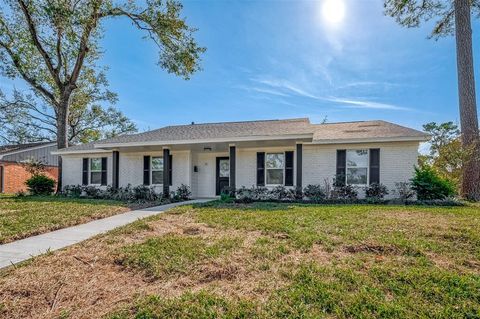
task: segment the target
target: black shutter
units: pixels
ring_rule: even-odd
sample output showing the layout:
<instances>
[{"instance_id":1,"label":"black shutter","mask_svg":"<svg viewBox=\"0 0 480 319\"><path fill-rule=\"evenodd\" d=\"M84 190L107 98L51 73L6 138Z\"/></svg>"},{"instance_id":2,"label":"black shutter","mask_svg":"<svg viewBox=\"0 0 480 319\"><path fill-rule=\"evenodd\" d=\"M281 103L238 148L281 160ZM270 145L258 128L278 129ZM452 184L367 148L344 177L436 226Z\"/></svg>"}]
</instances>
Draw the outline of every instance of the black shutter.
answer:
<instances>
[{"instance_id":1,"label":"black shutter","mask_svg":"<svg viewBox=\"0 0 480 319\"><path fill-rule=\"evenodd\" d=\"M83 163L82 168L83 166L82 173L82 185L88 185L88 171L89 159L87 158L83 158Z\"/></svg>"},{"instance_id":2,"label":"black shutter","mask_svg":"<svg viewBox=\"0 0 480 319\"><path fill-rule=\"evenodd\" d=\"M172 159L173 161L173 156L171 155L169 155L169 166L168 170L169 178L169 185L172 186L172 179L173 175L172 171L173 165Z\"/></svg>"},{"instance_id":3,"label":"black shutter","mask_svg":"<svg viewBox=\"0 0 480 319\"><path fill-rule=\"evenodd\" d=\"M101 162L101 185L103 186L107 185L107 157L102 157Z\"/></svg>"},{"instance_id":4,"label":"black shutter","mask_svg":"<svg viewBox=\"0 0 480 319\"><path fill-rule=\"evenodd\" d=\"M336 178L335 183L338 187L339 186L345 185L346 175L346 150L337 150L336 171Z\"/></svg>"},{"instance_id":5,"label":"black shutter","mask_svg":"<svg viewBox=\"0 0 480 319\"><path fill-rule=\"evenodd\" d=\"M293 179L294 171L294 152L292 151L289 151L285 152L285 186L293 186L293 185L294 177Z\"/></svg>"},{"instance_id":6,"label":"black shutter","mask_svg":"<svg viewBox=\"0 0 480 319\"><path fill-rule=\"evenodd\" d=\"M369 178L369 183L371 184L376 183L380 183L380 149L370 149Z\"/></svg>"},{"instance_id":7,"label":"black shutter","mask_svg":"<svg viewBox=\"0 0 480 319\"><path fill-rule=\"evenodd\" d=\"M258 152L257 155L257 186L265 186L265 153L263 152Z\"/></svg>"},{"instance_id":8,"label":"black shutter","mask_svg":"<svg viewBox=\"0 0 480 319\"><path fill-rule=\"evenodd\" d=\"M150 185L150 156L144 156L144 165L143 180L143 184L146 185Z\"/></svg>"}]
</instances>

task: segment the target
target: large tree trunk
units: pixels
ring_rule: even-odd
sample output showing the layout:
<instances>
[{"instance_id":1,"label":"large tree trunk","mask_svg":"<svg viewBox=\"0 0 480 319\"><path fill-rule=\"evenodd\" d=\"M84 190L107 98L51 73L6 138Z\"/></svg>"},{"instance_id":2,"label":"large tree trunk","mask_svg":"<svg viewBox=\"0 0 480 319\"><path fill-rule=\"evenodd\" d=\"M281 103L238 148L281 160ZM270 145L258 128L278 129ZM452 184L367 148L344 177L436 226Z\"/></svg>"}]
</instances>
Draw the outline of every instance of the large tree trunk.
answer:
<instances>
[{"instance_id":1,"label":"large tree trunk","mask_svg":"<svg viewBox=\"0 0 480 319\"><path fill-rule=\"evenodd\" d=\"M68 114L69 98L65 98L67 99L62 99L58 108L57 115L57 148L60 149L68 147L68 123L67 125ZM62 158L63 157L59 156L58 161L58 177L57 192L61 191L63 186L62 183Z\"/></svg>"},{"instance_id":2,"label":"large tree trunk","mask_svg":"<svg viewBox=\"0 0 480 319\"><path fill-rule=\"evenodd\" d=\"M476 105L475 85L473 59L471 19L471 0L455 0L455 16L456 38L457 65L460 115L462 136L462 144L465 150L472 152L464 166L462 180L462 196L468 199L480 200L480 161L478 157L480 149L478 143L479 138L478 119Z\"/></svg>"}]
</instances>

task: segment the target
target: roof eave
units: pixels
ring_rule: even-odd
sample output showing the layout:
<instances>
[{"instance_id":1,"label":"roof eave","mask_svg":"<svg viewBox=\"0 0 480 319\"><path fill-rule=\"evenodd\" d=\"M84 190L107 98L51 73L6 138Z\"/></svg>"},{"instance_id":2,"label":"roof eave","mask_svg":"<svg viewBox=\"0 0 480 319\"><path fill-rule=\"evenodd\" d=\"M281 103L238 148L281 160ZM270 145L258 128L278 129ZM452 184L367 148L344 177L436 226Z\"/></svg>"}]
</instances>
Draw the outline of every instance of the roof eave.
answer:
<instances>
[{"instance_id":1,"label":"roof eave","mask_svg":"<svg viewBox=\"0 0 480 319\"><path fill-rule=\"evenodd\" d=\"M343 144L364 143L387 142L425 142L429 140L429 136L406 136L402 137L385 137L363 138L337 139L314 139L311 144Z\"/></svg>"},{"instance_id":2,"label":"roof eave","mask_svg":"<svg viewBox=\"0 0 480 319\"><path fill-rule=\"evenodd\" d=\"M249 141L265 141L278 140L313 139L313 133L307 133L305 134L295 134L277 135L259 136L237 137L220 138L210 139L198 139L176 140L154 141L135 142L117 143L110 143L94 144L95 149L115 148L124 147L149 146L183 145L188 144L222 143L231 143Z\"/></svg>"},{"instance_id":3,"label":"roof eave","mask_svg":"<svg viewBox=\"0 0 480 319\"><path fill-rule=\"evenodd\" d=\"M67 149L63 151L60 150L56 151L50 153L53 155L61 155L80 154L85 154L96 153L94 154L101 153L111 153L111 151L107 150L99 149L95 149L75 150L68 150L68 147Z\"/></svg>"},{"instance_id":4,"label":"roof eave","mask_svg":"<svg viewBox=\"0 0 480 319\"><path fill-rule=\"evenodd\" d=\"M0 155L0 158L6 156L24 152L39 149L56 145L56 142L52 142L50 143L46 143L41 145L35 146L30 147L22 149L18 149L10 151L5 152Z\"/></svg>"}]
</instances>

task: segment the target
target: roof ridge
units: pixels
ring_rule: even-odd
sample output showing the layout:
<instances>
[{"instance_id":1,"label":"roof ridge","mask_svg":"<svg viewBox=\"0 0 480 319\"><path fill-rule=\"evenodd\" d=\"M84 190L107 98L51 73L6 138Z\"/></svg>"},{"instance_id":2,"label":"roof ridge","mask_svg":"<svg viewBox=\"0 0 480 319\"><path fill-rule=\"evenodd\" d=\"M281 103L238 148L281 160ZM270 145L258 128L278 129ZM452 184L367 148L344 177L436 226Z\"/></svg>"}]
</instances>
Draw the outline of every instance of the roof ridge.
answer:
<instances>
[{"instance_id":1,"label":"roof ridge","mask_svg":"<svg viewBox=\"0 0 480 319\"><path fill-rule=\"evenodd\" d=\"M310 122L309 118L308 117L302 117L304 118L299 118L277 119L256 120L236 121L214 122L199 123L189 124L169 125L161 128L174 127L189 126L194 125L198 126L203 125L212 125L233 124L249 123L264 122L286 122L305 121Z\"/></svg>"},{"instance_id":2,"label":"roof ridge","mask_svg":"<svg viewBox=\"0 0 480 319\"><path fill-rule=\"evenodd\" d=\"M321 123L311 124L314 125L325 125L340 124L357 123L377 122L384 122L391 123L386 121L380 120L360 120L358 121L345 121L325 123Z\"/></svg>"}]
</instances>

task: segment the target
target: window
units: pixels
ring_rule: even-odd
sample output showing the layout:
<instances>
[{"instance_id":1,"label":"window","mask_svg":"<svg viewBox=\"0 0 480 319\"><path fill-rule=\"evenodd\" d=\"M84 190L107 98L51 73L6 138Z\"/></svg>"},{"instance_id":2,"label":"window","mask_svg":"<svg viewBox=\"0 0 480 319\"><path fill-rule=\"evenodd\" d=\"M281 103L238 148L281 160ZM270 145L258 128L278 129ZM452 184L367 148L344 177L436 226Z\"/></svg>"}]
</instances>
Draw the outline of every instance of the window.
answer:
<instances>
[{"instance_id":1,"label":"window","mask_svg":"<svg viewBox=\"0 0 480 319\"><path fill-rule=\"evenodd\" d=\"M90 161L90 184L96 184L100 185L102 180L102 159L100 158L91 158Z\"/></svg>"},{"instance_id":2,"label":"window","mask_svg":"<svg viewBox=\"0 0 480 319\"><path fill-rule=\"evenodd\" d=\"M152 184L163 184L163 170L164 166L163 157L152 157L151 160L151 176Z\"/></svg>"},{"instance_id":3,"label":"window","mask_svg":"<svg viewBox=\"0 0 480 319\"><path fill-rule=\"evenodd\" d=\"M354 185L364 185L368 184L368 150L347 150L346 155L346 183Z\"/></svg>"},{"instance_id":4,"label":"window","mask_svg":"<svg viewBox=\"0 0 480 319\"><path fill-rule=\"evenodd\" d=\"M285 158L284 153L267 153L265 157L266 179L266 185L284 185L284 176Z\"/></svg>"}]
</instances>

